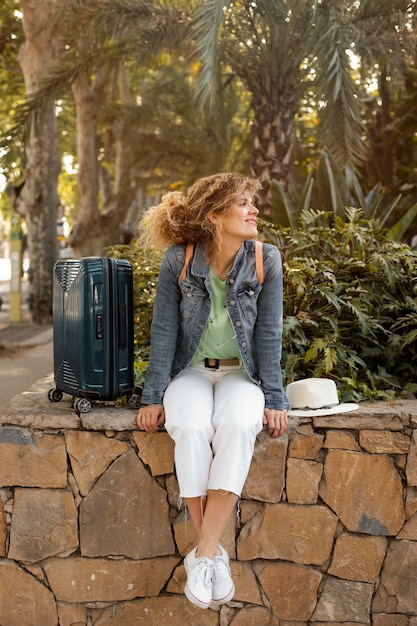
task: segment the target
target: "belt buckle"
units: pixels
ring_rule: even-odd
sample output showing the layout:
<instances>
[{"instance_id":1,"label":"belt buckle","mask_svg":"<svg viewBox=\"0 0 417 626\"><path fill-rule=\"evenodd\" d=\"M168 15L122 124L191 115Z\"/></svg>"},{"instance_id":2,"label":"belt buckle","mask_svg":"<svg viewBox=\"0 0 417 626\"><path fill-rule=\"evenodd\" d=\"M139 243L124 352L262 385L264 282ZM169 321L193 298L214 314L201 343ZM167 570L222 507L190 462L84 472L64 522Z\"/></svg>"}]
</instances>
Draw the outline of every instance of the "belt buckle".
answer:
<instances>
[{"instance_id":1,"label":"belt buckle","mask_svg":"<svg viewBox=\"0 0 417 626\"><path fill-rule=\"evenodd\" d=\"M215 370L219 369L219 359L207 358L205 358L204 361L205 367L211 369L215 369ZM210 364L210 362L214 362L214 364Z\"/></svg>"}]
</instances>

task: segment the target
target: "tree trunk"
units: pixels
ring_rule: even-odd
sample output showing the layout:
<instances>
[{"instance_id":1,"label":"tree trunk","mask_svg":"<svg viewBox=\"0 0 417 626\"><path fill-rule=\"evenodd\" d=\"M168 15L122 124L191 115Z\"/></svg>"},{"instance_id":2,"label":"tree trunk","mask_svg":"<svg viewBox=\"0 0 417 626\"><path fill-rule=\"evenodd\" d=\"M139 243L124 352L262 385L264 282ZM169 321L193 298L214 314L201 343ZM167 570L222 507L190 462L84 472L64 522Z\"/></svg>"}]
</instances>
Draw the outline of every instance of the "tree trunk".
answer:
<instances>
[{"instance_id":1,"label":"tree trunk","mask_svg":"<svg viewBox=\"0 0 417 626\"><path fill-rule=\"evenodd\" d=\"M106 212L112 216L116 230L112 230L111 237L109 244L124 242L136 234L137 224L131 222L135 213L136 201L138 197L136 186L132 185L132 178L130 174L132 167L132 152L129 143L124 137L125 133L118 131L116 135L114 174L114 178L111 202L109 204ZM124 63L121 61L119 66L118 79L118 87L122 106L127 107L132 107L134 103L129 86L127 74Z\"/></svg>"},{"instance_id":2,"label":"tree trunk","mask_svg":"<svg viewBox=\"0 0 417 626\"><path fill-rule=\"evenodd\" d=\"M33 321L40 324L52 323L52 300L53 266L58 257L58 245L56 225L58 213L59 201L57 193L57 179L61 168L59 152L57 147L55 102L51 101L46 103L37 123L32 126L26 149L27 162L24 175L24 183L20 194L16 200L16 209L25 217L28 231L28 247L30 263L29 274L29 307ZM54 5L53 0L21 0L25 41L20 49L19 60L25 80L26 92L29 96L38 89L42 75L56 65L59 59L61 47L61 39L58 32L44 28L50 16Z\"/></svg>"},{"instance_id":3,"label":"tree trunk","mask_svg":"<svg viewBox=\"0 0 417 626\"><path fill-rule=\"evenodd\" d=\"M126 233L125 217L134 197L134 192L129 185L129 171L131 162L128 144L121 138L116 138L116 144L112 145L117 134L112 127L108 128L105 137L104 161L114 166L114 175L110 193L108 173L102 173L103 186L101 195L103 207L99 205L100 169L98 158L97 121L106 93L109 72L105 69L96 74L94 80L90 83L85 79L78 78L72 86L77 115L77 124L76 128L77 138L79 209L76 222L69 237L69 242L76 256L103 255L107 246L125 241ZM121 63L119 75L119 89L122 104L132 104L129 92L124 68Z\"/></svg>"},{"instance_id":4,"label":"tree trunk","mask_svg":"<svg viewBox=\"0 0 417 626\"><path fill-rule=\"evenodd\" d=\"M107 72L101 71L96 76L91 84L86 77L79 77L73 82L72 87L76 110L76 129L78 168L78 184L79 206L76 222L69 236L69 243L74 251L75 255L79 257L96 254L100 255L103 247L100 224L99 203L99 171L97 137L97 120L100 109L104 101L106 84Z\"/></svg>"},{"instance_id":5,"label":"tree trunk","mask_svg":"<svg viewBox=\"0 0 417 626\"><path fill-rule=\"evenodd\" d=\"M260 202L260 208L266 214L270 213L270 184L273 178L280 182L287 189L291 170L292 141L295 111L295 93L288 93L279 97L269 98L261 94L253 98L254 118L253 159L251 168L253 175L261 179L263 186Z\"/></svg>"}]
</instances>

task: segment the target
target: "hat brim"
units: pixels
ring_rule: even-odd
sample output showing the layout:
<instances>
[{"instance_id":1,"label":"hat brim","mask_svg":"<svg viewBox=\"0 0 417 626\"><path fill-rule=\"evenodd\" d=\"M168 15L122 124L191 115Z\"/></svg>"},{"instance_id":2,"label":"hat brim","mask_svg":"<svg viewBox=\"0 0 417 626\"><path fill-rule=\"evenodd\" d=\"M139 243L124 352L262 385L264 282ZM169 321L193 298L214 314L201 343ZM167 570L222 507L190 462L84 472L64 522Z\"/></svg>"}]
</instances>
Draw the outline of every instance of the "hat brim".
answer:
<instances>
[{"instance_id":1,"label":"hat brim","mask_svg":"<svg viewBox=\"0 0 417 626\"><path fill-rule=\"evenodd\" d=\"M290 409L287 416L302 417L325 416L353 411L358 409L360 405L353 403L342 403L330 408L308 409Z\"/></svg>"}]
</instances>

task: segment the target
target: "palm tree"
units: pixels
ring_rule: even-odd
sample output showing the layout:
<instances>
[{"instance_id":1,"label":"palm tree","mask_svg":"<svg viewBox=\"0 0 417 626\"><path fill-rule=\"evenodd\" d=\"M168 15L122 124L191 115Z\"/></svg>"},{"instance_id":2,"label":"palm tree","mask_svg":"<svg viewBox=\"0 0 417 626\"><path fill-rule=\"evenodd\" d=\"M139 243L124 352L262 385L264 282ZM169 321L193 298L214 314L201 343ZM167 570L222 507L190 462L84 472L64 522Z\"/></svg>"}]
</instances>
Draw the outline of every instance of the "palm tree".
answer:
<instances>
[{"instance_id":1,"label":"palm tree","mask_svg":"<svg viewBox=\"0 0 417 626\"><path fill-rule=\"evenodd\" d=\"M412 4L399 0L361 0L232 0L206 0L196 9L194 17L194 36L201 63L199 98L203 104L210 106L216 99L215 85L221 80L239 80L250 93L253 112L253 173L264 179L266 192L271 180L276 178L286 189L290 178L295 132L295 120L302 101L318 113L322 145L328 145L340 168L348 164L357 169L366 157L366 135L361 118L361 99L353 75L351 59L365 60L367 64L389 58L392 65L403 66L404 37L400 38L398 25L406 21Z\"/></svg>"}]
</instances>

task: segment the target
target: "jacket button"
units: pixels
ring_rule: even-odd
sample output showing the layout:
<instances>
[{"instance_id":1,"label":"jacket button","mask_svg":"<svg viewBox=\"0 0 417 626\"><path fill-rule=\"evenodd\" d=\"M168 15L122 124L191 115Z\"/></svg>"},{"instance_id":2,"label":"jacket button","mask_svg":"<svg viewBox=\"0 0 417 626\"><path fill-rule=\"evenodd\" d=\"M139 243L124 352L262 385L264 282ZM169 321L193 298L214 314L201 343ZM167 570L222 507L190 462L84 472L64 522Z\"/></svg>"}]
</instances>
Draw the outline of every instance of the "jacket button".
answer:
<instances>
[{"instance_id":1,"label":"jacket button","mask_svg":"<svg viewBox=\"0 0 417 626\"><path fill-rule=\"evenodd\" d=\"M230 279L229 284L234 284L235 282L235 280L234 279Z\"/></svg>"},{"instance_id":2,"label":"jacket button","mask_svg":"<svg viewBox=\"0 0 417 626\"><path fill-rule=\"evenodd\" d=\"M235 300L231 300L230 303L233 307L235 304Z\"/></svg>"},{"instance_id":3,"label":"jacket button","mask_svg":"<svg viewBox=\"0 0 417 626\"><path fill-rule=\"evenodd\" d=\"M237 321L236 324L236 326L240 327L241 326L241 322L239 321Z\"/></svg>"}]
</instances>

